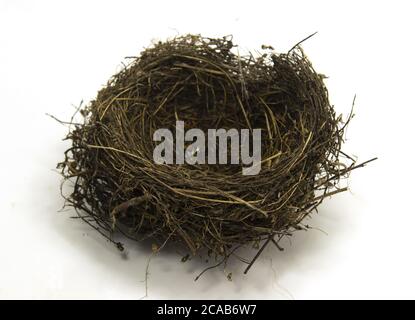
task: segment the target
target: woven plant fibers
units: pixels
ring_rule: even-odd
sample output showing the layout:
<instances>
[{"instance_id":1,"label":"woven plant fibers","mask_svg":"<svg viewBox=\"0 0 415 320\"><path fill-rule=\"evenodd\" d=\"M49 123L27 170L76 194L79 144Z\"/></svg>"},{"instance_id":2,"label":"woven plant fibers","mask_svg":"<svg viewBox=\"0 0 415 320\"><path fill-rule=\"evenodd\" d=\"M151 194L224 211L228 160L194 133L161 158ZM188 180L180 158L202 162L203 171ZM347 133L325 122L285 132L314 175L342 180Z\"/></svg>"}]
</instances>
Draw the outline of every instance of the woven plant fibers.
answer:
<instances>
[{"instance_id":1,"label":"woven plant fibers","mask_svg":"<svg viewBox=\"0 0 415 320\"><path fill-rule=\"evenodd\" d=\"M113 76L93 101L81 110L84 120L81 124L73 123L68 138L73 143L59 166L65 179L74 183L66 202L75 208L81 218L122 249L122 244L113 240L116 233L138 240L151 238L159 250L169 241L183 246L189 254L226 259L240 246L259 243L263 240L277 244L278 240L306 227L303 221L326 197L345 190L337 187L338 181L356 167L353 160L340 151L347 122L343 123L330 104L322 76L316 72L300 47L296 46L287 53L278 54L270 47L263 47L260 54L240 56L230 37L214 39L193 35L186 35L155 44L134 57L122 71ZM179 165L156 164L153 160L153 151L158 142L153 142L153 133L159 128L167 128L174 132L176 120L184 121L185 129L198 128L203 130L219 128L262 129L262 155L261 170L258 175L242 175L242 165L185 164Z\"/></svg>"}]
</instances>

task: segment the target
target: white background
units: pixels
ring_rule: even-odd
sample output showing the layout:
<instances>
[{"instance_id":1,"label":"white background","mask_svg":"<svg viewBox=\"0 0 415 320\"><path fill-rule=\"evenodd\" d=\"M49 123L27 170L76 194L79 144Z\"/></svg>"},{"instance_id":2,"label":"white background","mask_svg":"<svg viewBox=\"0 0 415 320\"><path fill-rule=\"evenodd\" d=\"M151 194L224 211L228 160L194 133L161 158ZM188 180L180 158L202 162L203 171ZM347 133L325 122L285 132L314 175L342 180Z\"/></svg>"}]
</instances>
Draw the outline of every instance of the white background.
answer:
<instances>
[{"instance_id":1,"label":"white background","mask_svg":"<svg viewBox=\"0 0 415 320\"><path fill-rule=\"evenodd\" d=\"M191 32L213 37L231 34L242 49L257 49L263 44L273 45L278 52L286 52L292 45L314 32L319 33L302 45L318 72L329 75L327 82L332 102L339 113L347 114L356 93L356 115L348 131L346 149L363 161L377 155L380 159L364 169L356 170L349 181L350 191L327 200L309 223L319 229L297 234L284 244L285 252L278 252L271 245L245 277L242 264L231 265L227 272L233 272L233 282L228 281L220 269L211 271L196 282L192 281L203 265L195 260L184 264L173 251L162 252L151 260L148 279L148 299L247 298L283 299L331 298L415 298L415 235L413 142L415 29L413 1L154 1L0 1L0 153L0 298L114 298L139 299L145 295L145 270L150 253L149 244L127 243L127 254L123 255L81 222L68 218L74 214L71 209L58 213L63 203L59 193L60 176L53 170L69 143L61 142L68 129L45 115L49 113L67 121L81 101L89 101L113 73L119 71L124 57L136 55L153 41Z\"/></svg>"}]
</instances>

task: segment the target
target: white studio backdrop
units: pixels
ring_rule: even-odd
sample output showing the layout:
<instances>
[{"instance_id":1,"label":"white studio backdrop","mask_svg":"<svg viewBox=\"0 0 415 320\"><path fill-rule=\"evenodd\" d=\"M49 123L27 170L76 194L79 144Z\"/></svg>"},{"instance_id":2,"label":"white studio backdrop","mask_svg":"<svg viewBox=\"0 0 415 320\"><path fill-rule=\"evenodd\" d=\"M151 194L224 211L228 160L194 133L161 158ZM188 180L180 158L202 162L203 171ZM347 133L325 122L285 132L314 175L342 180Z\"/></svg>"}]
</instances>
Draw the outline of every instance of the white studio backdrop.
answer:
<instances>
[{"instance_id":1,"label":"white studio backdrop","mask_svg":"<svg viewBox=\"0 0 415 320\"><path fill-rule=\"evenodd\" d=\"M69 143L61 141L68 129L45 115L52 114L67 121L81 101L88 102L113 74L121 69L123 57L136 55L153 41L164 40L179 34L196 33L212 37L231 35L242 50L257 49L263 44L271 45L279 52L286 52L298 41L317 31L316 35L304 43L303 47L317 71L329 76L326 83L337 112L347 115L356 93L355 117L348 130L345 148L362 162L377 155L380 159L363 169L354 171L349 181L350 191L327 200L308 223L317 229L297 234L283 243L285 251L279 252L270 245L247 275L243 275L244 265L231 264L226 272L233 272L233 281L227 281L225 273L219 268L207 273L197 282L193 281L203 265L195 260L183 264L173 250L162 252L151 259L147 281L147 299L224 299L414 298L415 275L413 186L414 86L414 1L110 1L0 1L0 131L1 143L0 174L0 298L55 299L141 299L146 293L145 273L151 251L148 245L127 243L127 252L123 255L82 222L69 218L75 214L69 209L58 212L63 204L59 189L61 178L55 169Z\"/></svg>"}]
</instances>

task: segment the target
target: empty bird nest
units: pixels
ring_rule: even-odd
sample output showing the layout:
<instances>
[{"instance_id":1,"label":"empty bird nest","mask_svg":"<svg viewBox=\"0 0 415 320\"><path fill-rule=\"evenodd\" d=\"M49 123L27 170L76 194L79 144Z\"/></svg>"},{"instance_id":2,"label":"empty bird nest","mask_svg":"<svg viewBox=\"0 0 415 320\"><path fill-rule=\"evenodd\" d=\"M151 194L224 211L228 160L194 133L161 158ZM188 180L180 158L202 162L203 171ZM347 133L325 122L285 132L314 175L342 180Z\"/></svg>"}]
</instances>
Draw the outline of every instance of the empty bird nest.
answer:
<instances>
[{"instance_id":1,"label":"empty bird nest","mask_svg":"<svg viewBox=\"0 0 415 320\"><path fill-rule=\"evenodd\" d=\"M277 244L280 239L306 227L303 221L326 197L345 190L339 187L339 180L348 175L350 171L363 165L356 165L353 159L341 151L345 129L351 117L343 121L330 104L327 90L323 82L324 77L315 71L299 45L295 45L288 53L277 53L270 47L263 47L261 51L254 54L240 55L231 37L207 38L196 35L187 35L154 44L135 57L100 90L94 100L80 110L84 121L72 124L68 137L72 145L65 153L65 159L58 165L66 181L71 181L70 194L66 196L67 204L75 208L80 218L100 232L122 250L124 246L113 238L118 234L137 240L151 239L158 251L168 243L174 243L185 248L188 254L225 261L241 246L256 244L259 252L269 243ZM155 132L162 127L175 132L178 121L183 121L185 130L197 128L208 135L209 129L248 130L260 129L260 170L256 174L244 175L242 169L247 166L242 163L221 164L195 163L161 163L154 160L154 151L159 142L154 140ZM255 259L246 261L250 267Z\"/></svg>"}]
</instances>

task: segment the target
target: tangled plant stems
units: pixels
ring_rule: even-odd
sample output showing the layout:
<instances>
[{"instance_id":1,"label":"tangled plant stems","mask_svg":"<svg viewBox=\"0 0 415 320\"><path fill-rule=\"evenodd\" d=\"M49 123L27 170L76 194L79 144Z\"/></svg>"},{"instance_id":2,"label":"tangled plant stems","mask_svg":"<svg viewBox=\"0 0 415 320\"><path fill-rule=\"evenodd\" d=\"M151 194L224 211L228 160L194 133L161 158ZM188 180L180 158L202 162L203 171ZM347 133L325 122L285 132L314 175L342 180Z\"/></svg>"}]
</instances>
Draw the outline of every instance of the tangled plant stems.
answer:
<instances>
[{"instance_id":1,"label":"tangled plant stems","mask_svg":"<svg viewBox=\"0 0 415 320\"><path fill-rule=\"evenodd\" d=\"M129 238L140 240L151 238L159 251L168 241L183 245L190 254L215 259L216 263L225 262L241 245L263 243L254 259L248 262L248 270L266 245L277 242L283 237L291 235L293 231L307 228L302 222L326 197L347 190L338 186L341 178L347 177L350 171L367 163L356 165L353 159L341 151L344 133L350 118L343 122L330 104L322 76L315 71L298 44L287 53L276 54L271 47L263 47L262 55L239 56L230 36L216 39L187 34L165 42L160 42L145 50L120 72L114 75L93 101L80 111L84 118L83 124L72 124L68 138L73 144L65 153L65 159L58 165L65 179L73 182L72 193L66 197L67 204L75 208L80 218L122 249L123 245L113 239L114 234L120 233ZM241 175L241 165L180 164L156 164L153 160L154 141L153 134L159 127L173 130L177 120L184 121L186 128L199 128L205 131L212 128L261 129L262 169L257 175Z\"/></svg>"}]
</instances>

